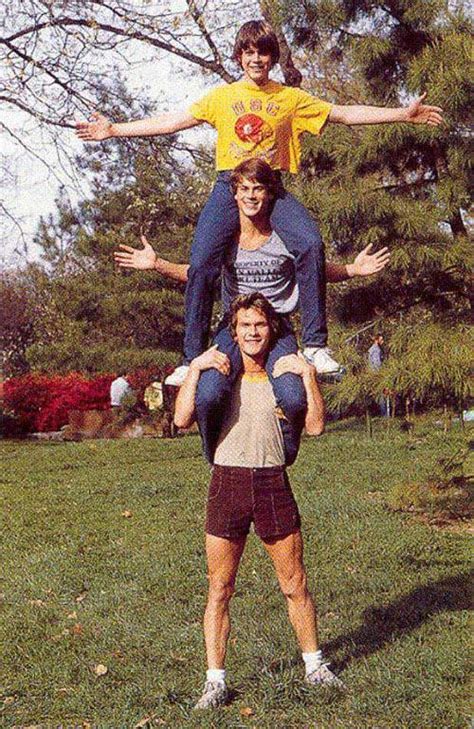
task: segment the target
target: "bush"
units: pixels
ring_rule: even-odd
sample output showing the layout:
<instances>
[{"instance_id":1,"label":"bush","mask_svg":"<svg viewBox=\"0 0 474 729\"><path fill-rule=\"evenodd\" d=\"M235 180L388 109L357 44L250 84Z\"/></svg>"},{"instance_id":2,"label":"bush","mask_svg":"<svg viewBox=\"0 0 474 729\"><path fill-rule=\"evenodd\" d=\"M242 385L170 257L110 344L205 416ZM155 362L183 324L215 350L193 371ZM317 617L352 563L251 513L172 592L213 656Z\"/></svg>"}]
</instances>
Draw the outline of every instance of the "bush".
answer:
<instances>
[{"instance_id":1,"label":"bush","mask_svg":"<svg viewBox=\"0 0 474 729\"><path fill-rule=\"evenodd\" d=\"M33 432L43 432L59 430L62 426L68 423L69 412L73 410L102 410L110 408L110 385L116 375L110 374L89 378L80 373L71 373L67 375L48 375L35 373L9 379L4 384L4 406L9 418L4 421L4 433L9 435ZM161 381L173 369L168 366L157 368L157 366L138 369L130 373L130 385L134 391L136 403L143 403L144 389L155 380Z\"/></svg>"},{"instance_id":2,"label":"bush","mask_svg":"<svg viewBox=\"0 0 474 729\"><path fill-rule=\"evenodd\" d=\"M436 468L425 482L398 483L390 491L388 497L388 504L393 510L413 512L426 517L432 523L440 524L457 520L466 520L472 518L472 474L468 473L468 461L469 449L462 447L448 458L438 458Z\"/></svg>"},{"instance_id":3,"label":"bush","mask_svg":"<svg viewBox=\"0 0 474 729\"><path fill-rule=\"evenodd\" d=\"M19 425L25 432L57 430L68 422L68 414L72 410L106 409L110 407L109 389L114 375L105 375L92 379L88 379L79 373L72 373L65 376L58 375L50 376L39 374L31 374L9 379L4 384L4 401L6 409L12 412Z\"/></svg>"}]
</instances>

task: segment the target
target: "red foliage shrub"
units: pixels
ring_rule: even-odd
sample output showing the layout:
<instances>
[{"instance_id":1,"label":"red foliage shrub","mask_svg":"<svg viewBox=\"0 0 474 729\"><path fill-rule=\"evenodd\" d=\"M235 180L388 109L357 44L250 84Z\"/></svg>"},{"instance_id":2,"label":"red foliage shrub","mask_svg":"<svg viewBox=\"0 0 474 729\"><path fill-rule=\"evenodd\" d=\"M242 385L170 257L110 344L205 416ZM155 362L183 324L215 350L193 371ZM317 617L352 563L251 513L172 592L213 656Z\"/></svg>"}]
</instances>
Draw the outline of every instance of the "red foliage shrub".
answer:
<instances>
[{"instance_id":1,"label":"red foliage shrub","mask_svg":"<svg viewBox=\"0 0 474 729\"><path fill-rule=\"evenodd\" d=\"M57 430L68 422L68 413L72 410L106 409L110 407L109 389L114 375L105 375L92 379L88 379L79 373L72 373L66 376L58 375L51 376L38 374L30 374L9 379L4 383L4 405L6 409L13 412L26 432Z\"/></svg>"},{"instance_id":2,"label":"red foliage shrub","mask_svg":"<svg viewBox=\"0 0 474 729\"><path fill-rule=\"evenodd\" d=\"M136 395L139 402L143 402L144 392L148 385L155 381L162 381L163 377L163 373L161 369L154 367L147 367L138 369L129 374L128 382Z\"/></svg>"},{"instance_id":3,"label":"red foliage shrub","mask_svg":"<svg viewBox=\"0 0 474 729\"><path fill-rule=\"evenodd\" d=\"M29 374L5 380L3 401L5 410L12 412L24 432L44 432L58 430L68 422L68 415L71 410L102 410L110 408L110 385L116 375L103 375L90 379L79 373L72 373L65 375ZM130 374L130 384L137 396L138 401L142 401L145 388L153 381L161 379L162 373L156 368L142 368Z\"/></svg>"}]
</instances>

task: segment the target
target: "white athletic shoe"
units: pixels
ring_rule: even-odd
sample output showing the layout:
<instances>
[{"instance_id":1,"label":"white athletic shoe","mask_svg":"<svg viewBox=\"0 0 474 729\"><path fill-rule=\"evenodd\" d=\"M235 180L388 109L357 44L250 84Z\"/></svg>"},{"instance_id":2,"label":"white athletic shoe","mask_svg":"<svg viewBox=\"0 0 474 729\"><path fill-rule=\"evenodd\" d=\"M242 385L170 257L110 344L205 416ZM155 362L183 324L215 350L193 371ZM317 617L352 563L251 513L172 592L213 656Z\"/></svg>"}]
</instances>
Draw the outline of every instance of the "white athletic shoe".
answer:
<instances>
[{"instance_id":1,"label":"white athletic shoe","mask_svg":"<svg viewBox=\"0 0 474 729\"><path fill-rule=\"evenodd\" d=\"M195 710L208 709L213 709L225 705L228 699L228 690L224 681L206 681L203 694L194 707Z\"/></svg>"},{"instance_id":2,"label":"white athletic shoe","mask_svg":"<svg viewBox=\"0 0 474 729\"><path fill-rule=\"evenodd\" d=\"M181 365L176 368L164 381L166 385L171 385L176 387L180 387L183 384L186 377L189 369L189 365Z\"/></svg>"},{"instance_id":3,"label":"white athletic shoe","mask_svg":"<svg viewBox=\"0 0 474 729\"><path fill-rule=\"evenodd\" d=\"M345 684L329 669L328 664L322 664L319 668L306 676L305 682L313 686L327 686L341 690L345 690L346 688Z\"/></svg>"},{"instance_id":4,"label":"white athletic shoe","mask_svg":"<svg viewBox=\"0 0 474 729\"><path fill-rule=\"evenodd\" d=\"M304 349L303 354L306 359L309 363L314 365L318 374L339 375L343 375L345 372L345 368L335 361L330 354L330 350L326 347L322 347L318 348L314 347L308 347Z\"/></svg>"}]
</instances>

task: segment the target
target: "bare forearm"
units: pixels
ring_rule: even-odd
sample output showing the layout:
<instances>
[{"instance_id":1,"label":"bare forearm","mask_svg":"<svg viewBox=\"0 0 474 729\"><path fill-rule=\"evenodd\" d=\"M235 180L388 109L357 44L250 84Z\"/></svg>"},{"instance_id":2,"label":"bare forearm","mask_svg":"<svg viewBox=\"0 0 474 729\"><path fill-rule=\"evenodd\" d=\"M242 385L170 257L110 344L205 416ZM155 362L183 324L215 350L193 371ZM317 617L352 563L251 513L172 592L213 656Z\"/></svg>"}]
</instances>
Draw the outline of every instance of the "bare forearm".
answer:
<instances>
[{"instance_id":1,"label":"bare forearm","mask_svg":"<svg viewBox=\"0 0 474 729\"><path fill-rule=\"evenodd\" d=\"M167 277L185 284L188 279L188 274L189 264L184 264L174 263L161 258L157 257L153 268L161 274Z\"/></svg>"},{"instance_id":2,"label":"bare forearm","mask_svg":"<svg viewBox=\"0 0 474 729\"><path fill-rule=\"evenodd\" d=\"M324 432L325 422L325 407L324 402L316 377L315 371L311 371L303 374L303 383L305 388L307 400L307 411L305 421L305 428L308 435L320 435Z\"/></svg>"},{"instance_id":3,"label":"bare forearm","mask_svg":"<svg viewBox=\"0 0 474 729\"><path fill-rule=\"evenodd\" d=\"M174 133L202 123L185 113L181 114L172 112L153 117L129 122L119 123L113 123L110 128L112 137L138 137L155 136Z\"/></svg>"},{"instance_id":4,"label":"bare forearm","mask_svg":"<svg viewBox=\"0 0 474 729\"><path fill-rule=\"evenodd\" d=\"M174 421L175 425L179 428L188 428L193 424L195 417L195 399L197 387L200 375L200 371L190 366L187 376L183 384L180 388L176 399Z\"/></svg>"},{"instance_id":5,"label":"bare forearm","mask_svg":"<svg viewBox=\"0 0 474 729\"><path fill-rule=\"evenodd\" d=\"M353 269L352 264L339 264L328 262L326 262L326 278L327 282L332 283L336 283L344 281L356 275Z\"/></svg>"},{"instance_id":6,"label":"bare forearm","mask_svg":"<svg viewBox=\"0 0 474 729\"><path fill-rule=\"evenodd\" d=\"M395 107L391 108L371 106L359 105L339 106L335 105L332 109L329 116L329 121L348 125L369 124L376 124L408 121L407 116L407 109L404 107Z\"/></svg>"}]
</instances>

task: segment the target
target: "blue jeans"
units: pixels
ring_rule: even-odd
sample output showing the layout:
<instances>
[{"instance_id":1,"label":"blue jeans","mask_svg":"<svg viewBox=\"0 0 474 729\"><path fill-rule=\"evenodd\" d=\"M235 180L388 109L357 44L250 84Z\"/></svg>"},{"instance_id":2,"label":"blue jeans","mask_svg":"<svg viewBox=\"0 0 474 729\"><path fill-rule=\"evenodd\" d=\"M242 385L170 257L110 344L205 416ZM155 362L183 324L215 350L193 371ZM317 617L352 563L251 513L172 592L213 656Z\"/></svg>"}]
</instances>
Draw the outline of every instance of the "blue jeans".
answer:
<instances>
[{"instance_id":1,"label":"blue jeans","mask_svg":"<svg viewBox=\"0 0 474 729\"><path fill-rule=\"evenodd\" d=\"M239 348L233 339L225 321L214 338L219 350L228 355L231 365L231 372L227 377L214 368L201 372L196 395L196 413L205 456L212 464L226 409L229 405L232 388L242 369L242 360ZM272 374L275 363L281 356L297 352L298 348L296 338L288 319L283 319L281 335L274 344L267 359L266 370L272 385L277 403L286 417L280 421L284 442L286 465L290 465L295 461L298 451L306 413L306 393L301 377L290 373L274 378Z\"/></svg>"},{"instance_id":2,"label":"blue jeans","mask_svg":"<svg viewBox=\"0 0 474 729\"><path fill-rule=\"evenodd\" d=\"M188 363L207 348L215 285L223 264L226 249L232 242L239 227L238 208L229 184L230 172L221 172L210 196L199 218L191 251L185 302L184 362ZM325 274L324 248L318 228L304 207L280 184L273 206L270 219L272 227L281 238L288 250L295 258L296 279L299 287L299 301L302 323L302 341L305 346L325 346L327 342Z\"/></svg>"}]
</instances>

